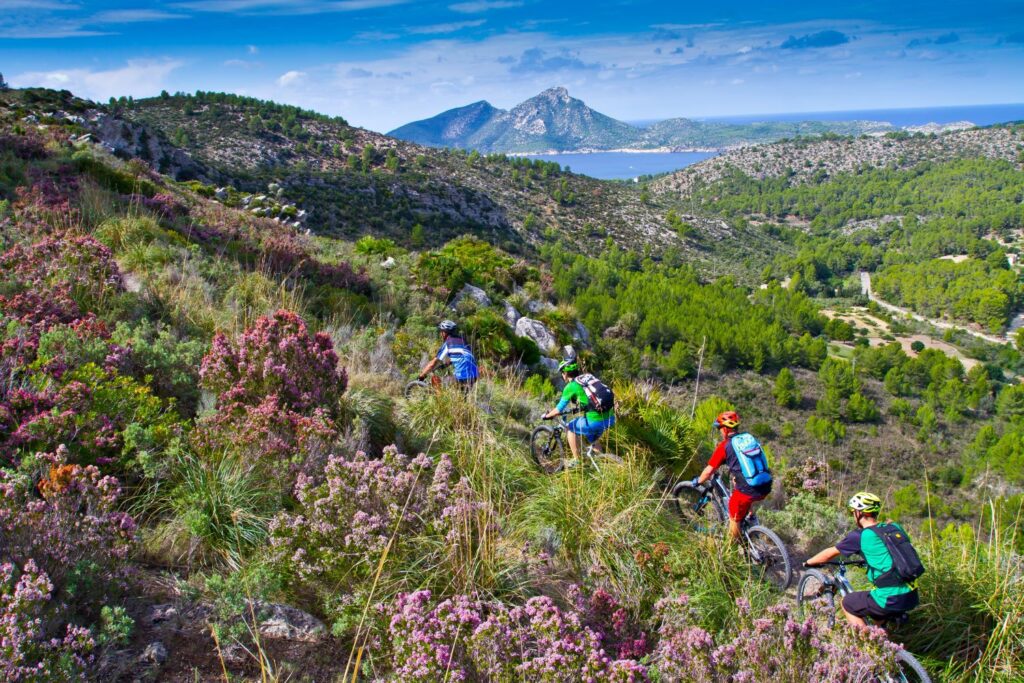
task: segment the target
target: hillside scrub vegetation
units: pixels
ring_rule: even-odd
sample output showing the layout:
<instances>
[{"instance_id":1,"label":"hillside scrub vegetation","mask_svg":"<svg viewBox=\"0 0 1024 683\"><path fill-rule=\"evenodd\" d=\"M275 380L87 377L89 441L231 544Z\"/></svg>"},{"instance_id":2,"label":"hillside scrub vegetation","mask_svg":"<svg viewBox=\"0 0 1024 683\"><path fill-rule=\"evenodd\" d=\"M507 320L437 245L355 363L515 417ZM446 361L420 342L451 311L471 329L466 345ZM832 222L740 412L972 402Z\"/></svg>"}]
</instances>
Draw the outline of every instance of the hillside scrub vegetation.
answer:
<instances>
[{"instance_id":1,"label":"hillside scrub vegetation","mask_svg":"<svg viewBox=\"0 0 1024 683\"><path fill-rule=\"evenodd\" d=\"M0 672L6 680L154 679L466 681L685 680L863 680L894 659L896 648L884 632L821 627L750 570L745 558L720 535L694 532L681 525L666 486L697 473L708 457L710 420L726 406L736 407L769 449L778 484L763 514L788 539L797 562L851 526L841 507L854 485L876 483L891 513L908 526L929 570L921 584L922 606L906 630L893 633L943 681L1015 680L1024 664L1022 637L1020 452L1022 404L1019 387L983 364L966 373L959 361L931 349L910 357L898 345L853 348L855 364L830 352L825 320L808 294L775 286L751 292L728 278L704 280L688 265L613 244L587 257L556 243L537 257L507 252L477 235L416 247L378 237L351 244L229 206L163 174L69 135L63 122L23 127L23 112L0 109L0 596ZM534 317L615 387L619 422L606 443L624 462L543 475L528 455L528 434L552 403L555 386L537 344L517 335L506 317L505 303ZM402 386L437 349L436 323L458 317L483 366L483 379L468 396L449 388L405 399ZM308 627L300 639L272 631L267 611ZM172 651L161 665L142 657L158 639ZM914 446L898 453L877 447L878 432ZM464 284L479 286L491 300L454 299ZM694 378L705 372L699 395L668 384Z\"/></svg>"}]
</instances>

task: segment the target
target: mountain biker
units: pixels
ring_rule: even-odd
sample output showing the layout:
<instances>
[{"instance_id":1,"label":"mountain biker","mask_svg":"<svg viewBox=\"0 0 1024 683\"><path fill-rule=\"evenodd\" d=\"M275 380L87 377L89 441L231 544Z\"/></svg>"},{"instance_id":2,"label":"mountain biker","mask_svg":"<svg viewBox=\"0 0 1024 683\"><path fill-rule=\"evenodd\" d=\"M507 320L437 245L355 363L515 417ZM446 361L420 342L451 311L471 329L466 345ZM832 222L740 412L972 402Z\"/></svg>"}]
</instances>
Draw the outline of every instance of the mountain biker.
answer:
<instances>
[{"instance_id":1,"label":"mountain biker","mask_svg":"<svg viewBox=\"0 0 1024 683\"><path fill-rule=\"evenodd\" d=\"M765 499L772 489L772 479L759 444L750 435L742 435L756 447L760 465L757 469L758 473L754 483L750 483L744 469L747 463L741 463L739 458L747 456L737 453L733 443L734 439L742 434L737 430L741 417L734 411L724 411L717 416L713 424L714 428L718 429L722 438L711 457L708 464L698 477L690 481L693 486L702 486L723 464L727 464L734 481L733 490L728 502L729 518L729 533L732 540L738 542L740 538L741 524L750 512L754 503Z\"/></svg>"},{"instance_id":2,"label":"mountain biker","mask_svg":"<svg viewBox=\"0 0 1024 683\"><path fill-rule=\"evenodd\" d=\"M459 333L457 324L451 320L444 320L437 326L442 340L442 344L436 356L424 366L418 378L422 382L438 364L450 364L453 369L453 374L460 388L467 390L473 386L478 378L478 370L475 358L471 350Z\"/></svg>"},{"instance_id":3,"label":"mountain biker","mask_svg":"<svg viewBox=\"0 0 1024 683\"><path fill-rule=\"evenodd\" d=\"M578 409L584 411L584 414L567 423L567 440L574 460L580 458L580 450L578 435L585 437L598 451L597 444L604 432L615 424L615 418L613 410L600 411L591 401L583 382L588 379L608 391L604 384L591 374L581 374L578 359L574 357L563 360L559 366L565 386L561 398L556 407L544 415L542 419L553 419L563 412L570 402L577 404Z\"/></svg>"},{"instance_id":4,"label":"mountain biker","mask_svg":"<svg viewBox=\"0 0 1024 683\"><path fill-rule=\"evenodd\" d=\"M877 529L870 534L864 531L879 526L878 517L883 502L877 495L867 492L859 492L850 499L848 506L852 512L858 528L848 534L834 546L823 550L806 561L803 566L811 567L831 560L838 556L859 554L863 556L867 565L867 577L875 587L872 591L849 592L843 599L841 605L848 622L855 627L866 628L865 617L883 621L898 617L918 606L919 598L915 584L902 581L894 570L893 558ZM895 527L905 535L900 526L889 522Z\"/></svg>"}]
</instances>

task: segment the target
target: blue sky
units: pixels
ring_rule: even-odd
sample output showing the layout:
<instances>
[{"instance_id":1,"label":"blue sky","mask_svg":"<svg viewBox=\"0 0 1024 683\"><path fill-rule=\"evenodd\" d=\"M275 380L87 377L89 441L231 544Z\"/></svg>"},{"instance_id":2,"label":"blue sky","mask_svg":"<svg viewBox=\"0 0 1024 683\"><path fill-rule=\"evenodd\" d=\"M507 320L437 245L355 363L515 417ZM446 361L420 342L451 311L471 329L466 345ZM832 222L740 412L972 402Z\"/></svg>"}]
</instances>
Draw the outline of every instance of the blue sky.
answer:
<instances>
[{"instance_id":1,"label":"blue sky","mask_svg":"<svg viewBox=\"0 0 1024 683\"><path fill-rule=\"evenodd\" d=\"M1024 102L1024 4L1019 0L846 2L706 1L541 2L534 0L182 0L146 2L85 2L73 0L0 0L0 71L12 85L62 87L99 101L115 95L153 96L163 89L228 91L287 102L346 117L355 124L381 131L483 98L504 109L553 85L561 85L600 111L624 120L764 113Z\"/></svg>"}]
</instances>

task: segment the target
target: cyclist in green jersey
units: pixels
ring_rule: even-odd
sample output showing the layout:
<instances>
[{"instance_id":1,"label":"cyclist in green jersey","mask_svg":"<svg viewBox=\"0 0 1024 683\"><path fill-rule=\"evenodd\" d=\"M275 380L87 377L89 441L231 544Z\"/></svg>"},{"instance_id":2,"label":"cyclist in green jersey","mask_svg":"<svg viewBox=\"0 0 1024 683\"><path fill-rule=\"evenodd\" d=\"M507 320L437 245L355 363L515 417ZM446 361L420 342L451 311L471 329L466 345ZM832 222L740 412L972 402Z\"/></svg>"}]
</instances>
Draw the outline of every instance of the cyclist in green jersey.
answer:
<instances>
[{"instance_id":1,"label":"cyclist in green jersey","mask_svg":"<svg viewBox=\"0 0 1024 683\"><path fill-rule=\"evenodd\" d=\"M843 555L862 554L867 565L867 576L874 586L874 590L853 592L844 597L841 605L848 622L855 627L866 628L865 617L883 621L893 619L917 607L919 602L916 586L902 581L895 575L892 556L879 534L868 530L879 524L878 517L883 502L878 496L867 492L858 492L847 504L853 513L858 528L848 534L834 546L823 550L805 562L804 567L811 567Z\"/></svg>"},{"instance_id":2,"label":"cyclist in green jersey","mask_svg":"<svg viewBox=\"0 0 1024 683\"><path fill-rule=\"evenodd\" d=\"M569 422L566 429L567 439L573 458L577 460L580 456L579 436L585 437L598 450L598 442L606 430L615 424L615 418L613 410L602 411L592 404L584 385L600 392L610 392L604 384L591 374L582 374L577 359L573 357L563 360L559 367L565 385L561 398L556 407L544 415L542 419L551 419L556 417L566 409L571 402L585 413Z\"/></svg>"}]
</instances>

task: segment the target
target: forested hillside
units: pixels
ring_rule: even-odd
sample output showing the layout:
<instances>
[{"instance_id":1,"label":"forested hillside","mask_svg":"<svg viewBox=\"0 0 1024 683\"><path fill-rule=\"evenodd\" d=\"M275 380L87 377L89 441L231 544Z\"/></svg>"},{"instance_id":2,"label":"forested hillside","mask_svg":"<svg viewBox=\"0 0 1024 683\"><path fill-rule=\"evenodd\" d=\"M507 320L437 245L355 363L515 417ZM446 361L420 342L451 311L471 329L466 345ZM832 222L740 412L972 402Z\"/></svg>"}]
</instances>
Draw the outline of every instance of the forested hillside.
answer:
<instances>
[{"instance_id":1,"label":"forested hillside","mask_svg":"<svg viewBox=\"0 0 1024 683\"><path fill-rule=\"evenodd\" d=\"M723 537L683 526L667 487L698 472L708 458L713 415L733 406L770 452L777 483L761 514L784 537L797 564L850 528L842 504L856 489L871 488L910 530L929 570L920 581L922 606L895 636L942 681L1014 681L1024 665L1020 515L1024 504L1024 390L1008 375L1022 364L1014 349L982 347L972 368L936 349L903 350L901 322L890 318L885 346L837 314L859 300L828 298L862 258L892 267L917 267L888 254L928 247L929 219L971 243L996 287L1003 270L986 220L1012 204L987 179L1010 170L986 160L976 170L992 201L965 200L966 215L905 216L876 230L807 232L747 213L754 184L676 204L650 190L584 179L544 165L423 150L291 108L220 96L176 97L101 107L49 91L0 92L0 672L6 680L261 680L503 681L866 680L892 661L894 649L880 630L827 629L793 610L791 595L774 590ZM526 441L558 395L549 360L568 342L616 390L618 419L607 446L625 462L544 475L531 459ZM402 387L438 349L437 322L457 318L484 371L471 395L447 388L407 399ZM927 169L913 181L879 175L885 203L916 207L906 188L928 181ZM517 218L489 224L445 192L462 193ZM582 227L602 210L618 221ZM1014 234L1020 214L1012 213L1002 235Z\"/></svg>"}]
</instances>

